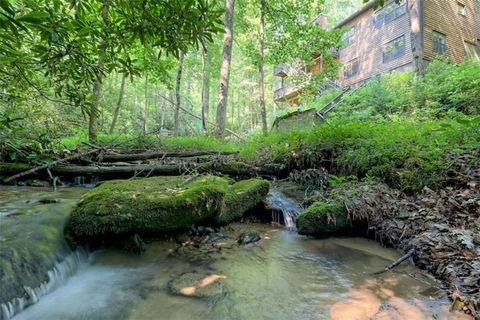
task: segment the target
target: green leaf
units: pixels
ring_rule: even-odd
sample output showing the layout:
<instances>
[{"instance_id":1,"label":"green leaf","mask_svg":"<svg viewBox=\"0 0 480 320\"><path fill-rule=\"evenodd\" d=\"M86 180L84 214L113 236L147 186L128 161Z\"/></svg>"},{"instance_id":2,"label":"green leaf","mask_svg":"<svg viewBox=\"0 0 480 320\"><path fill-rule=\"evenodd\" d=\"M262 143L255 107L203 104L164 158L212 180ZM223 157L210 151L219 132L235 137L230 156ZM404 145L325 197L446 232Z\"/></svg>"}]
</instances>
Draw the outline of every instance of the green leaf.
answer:
<instances>
[{"instance_id":1,"label":"green leaf","mask_svg":"<svg viewBox=\"0 0 480 320\"><path fill-rule=\"evenodd\" d=\"M43 12L39 11L32 11L17 19L17 21L23 21L36 24L49 17L48 13Z\"/></svg>"},{"instance_id":2,"label":"green leaf","mask_svg":"<svg viewBox=\"0 0 480 320\"><path fill-rule=\"evenodd\" d=\"M16 14L15 13L12 8L11 5L8 0L0 0L0 7L3 9L8 13L12 15Z\"/></svg>"}]
</instances>

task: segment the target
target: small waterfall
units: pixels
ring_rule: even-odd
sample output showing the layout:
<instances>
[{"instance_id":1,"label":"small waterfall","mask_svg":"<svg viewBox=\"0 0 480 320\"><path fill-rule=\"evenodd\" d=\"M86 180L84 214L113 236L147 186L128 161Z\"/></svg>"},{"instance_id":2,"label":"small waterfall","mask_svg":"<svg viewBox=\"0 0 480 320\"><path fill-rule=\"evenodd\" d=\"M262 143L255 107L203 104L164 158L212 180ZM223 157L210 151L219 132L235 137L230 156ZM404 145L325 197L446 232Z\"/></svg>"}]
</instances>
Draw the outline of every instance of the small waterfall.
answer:
<instances>
[{"instance_id":1,"label":"small waterfall","mask_svg":"<svg viewBox=\"0 0 480 320\"><path fill-rule=\"evenodd\" d=\"M272 210L272 221L279 224L283 224L289 229L295 229L296 218L303 211L303 207L293 199L289 198L279 191L277 190L271 190L266 199L266 202ZM282 217L283 217L283 221L280 221Z\"/></svg>"},{"instance_id":2,"label":"small waterfall","mask_svg":"<svg viewBox=\"0 0 480 320\"><path fill-rule=\"evenodd\" d=\"M89 180L89 182L85 176L75 176L73 185L78 186L90 188L90 187L94 187L99 181L98 177L91 177Z\"/></svg>"},{"instance_id":3,"label":"small waterfall","mask_svg":"<svg viewBox=\"0 0 480 320\"><path fill-rule=\"evenodd\" d=\"M8 320L20 312L27 307L38 302L41 297L51 292L66 282L69 278L75 274L81 265L87 262L88 255L87 251L83 249L79 249L69 255L62 261L56 264L53 269L48 272L48 280L36 288L24 287L26 294L23 298L16 298L7 303L1 304L0 307L0 320Z\"/></svg>"}]
</instances>

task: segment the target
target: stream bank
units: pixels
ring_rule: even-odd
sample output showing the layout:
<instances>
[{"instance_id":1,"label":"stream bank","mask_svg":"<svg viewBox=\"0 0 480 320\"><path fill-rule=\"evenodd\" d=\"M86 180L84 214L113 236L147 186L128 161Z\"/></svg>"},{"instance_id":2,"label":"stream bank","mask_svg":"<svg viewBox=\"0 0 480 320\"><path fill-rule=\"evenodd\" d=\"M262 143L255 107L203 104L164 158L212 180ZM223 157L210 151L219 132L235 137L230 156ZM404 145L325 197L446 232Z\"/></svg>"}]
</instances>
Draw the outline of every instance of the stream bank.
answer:
<instances>
[{"instance_id":1,"label":"stream bank","mask_svg":"<svg viewBox=\"0 0 480 320\"><path fill-rule=\"evenodd\" d=\"M478 236L479 206L479 157L472 153L465 153L464 157L456 156L450 167L453 173L449 177L449 186L434 190L426 188L421 192L406 194L387 185L377 182L367 182L338 183L328 186L328 173L323 169L310 168L305 172L302 166L294 167L300 169L291 174L288 180L293 184L303 184L304 194L317 194L305 200L304 205L314 205L306 210L307 215L300 215L298 223L300 233L321 237L351 234L352 226L357 236L362 231L361 235L373 238L385 245L393 247L405 252L413 249L413 258L417 265L429 271L444 283L453 301L452 308L461 310L478 318L479 270ZM278 177L285 177L285 168L292 169L290 165L281 170ZM294 191L295 187L290 190L301 198L302 191ZM249 174L256 175L259 171L252 170ZM301 224L308 226L313 230L307 230ZM320 229L326 226L332 230ZM315 226L320 220L319 229ZM340 220L345 223L337 224ZM339 220L338 217L347 219ZM313 177L307 179L301 177Z\"/></svg>"},{"instance_id":2,"label":"stream bank","mask_svg":"<svg viewBox=\"0 0 480 320\"><path fill-rule=\"evenodd\" d=\"M466 319L461 314L448 312L449 301L431 278L410 264L405 263L393 272L372 276L372 270L379 270L399 256L395 250L383 248L373 241L357 238L307 239L283 228L245 221L222 226L206 239L200 235L211 231L199 227L195 228L198 235L192 234L187 237L179 235L172 239L152 240L146 243L146 251L141 256L109 247L92 253L77 264L77 271L52 291L15 316L14 320L87 319L143 320L158 319L159 315L167 319L232 319L273 318L283 320L296 318L307 319L330 318L336 320L351 319L353 315L366 319L394 318L408 320L433 316L439 319ZM39 217L46 213L25 202L27 196L32 202L38 198L55 198L60 202L44 204L45 208L53 208L64 203L64 197L71 190L69 197L80 198L85 190L60 189L56 194L47 189L8 188L1 190L15 190L10 199L1 202L9 213L17 206L17 216L29 208ZM187 294L202 284L206 287L214 283L216 289L210 295L201 290L198 297L173 294L171 287L190 274L201 275L200 280L181 288ZM254 230L260 235L260 240L243 247L236 240ZM8 219L15 219L16 215L7 215Z\"/></svg>"}]
</instances>

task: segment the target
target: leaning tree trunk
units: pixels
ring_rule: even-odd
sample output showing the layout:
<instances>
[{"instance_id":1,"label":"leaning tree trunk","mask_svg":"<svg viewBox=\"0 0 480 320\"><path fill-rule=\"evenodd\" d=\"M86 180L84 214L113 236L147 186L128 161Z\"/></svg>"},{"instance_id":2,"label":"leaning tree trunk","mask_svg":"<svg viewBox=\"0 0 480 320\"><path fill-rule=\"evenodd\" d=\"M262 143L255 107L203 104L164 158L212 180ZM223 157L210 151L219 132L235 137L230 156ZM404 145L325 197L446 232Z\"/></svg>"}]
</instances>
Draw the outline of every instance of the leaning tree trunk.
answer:
<instances>
[{"instance_id":1,"label":"leaning tree trunk","mask_svg":"<svg viewBox=\"0 0 480 320\"><path fill-rule=\"evenodd\" d=\"M128 76L129 75L125 74L122 77L122 78L119 97L117 102L116 107L114 111L112 122L109 133L112 134L114 131L118 117L120 111L121 105L123 101L125 89L125 83Z\"/></svg>"},{"instance_id":2,"label":"leaning tree trunk","mask_svg":"<svg viewBox=\"0 0 480 320\"><path fill-rule=\"evenodd\" d=\"M179 118L180 110L181 98L180 93L182 76L183 68L183 63L184 57L183 52L180 56L179 64L177 73L176 84L176 106L174 116L174 132L177 136L179 134L180 128Z\"/></svg>"},{"instance_id":3,"label":"leaning tree trunk","mask_svg":"<svg viewBox=\"0 0 480 320\"><path fill-rule=\"evenodd\" d=\"M263 134L267 134L268 131L267 124L266 112L265 97L264 68L264 53L265 31L265 18L266 4L266 0L260 0L260 10L261 14L260 16L259 39L259 92L260 112L262 120L262 128Z\"/></svg>"},{"instance_id":4,"label":"leaning tree trunk","mask_svg":"<svg viewBox=\"0 0 480 320\"><path fill-rule=\"evenodd\" d=\"M97 62L97 67L96 78L93 85L93 101L90 112L89 117L89 142L96 142L97 138L97 134L96 130L97 126L99 109L99 103L101 90L101 86L103 77L104 61L106 52L107 44L107 39L103 38L99 46L99 54ZM104 23L107 28L109 24L109 17L108 19L110 4L110 0L104 0L102 8L102 18Z\"/></svg>"},{"instance_id":5,"label":"leaning tree trunk","mask_svg":"<svg viewBox=\"0 0 480 320\"><path fill-rule=\"evenodd\" d=\"M216 126L215 135L223 137L225 135L227 118L227 104L229 84L230 70L233 40L233 34L234 0L225 0L225 29L222 59L220 78L220 87L217 107L216 120Z\"/></svg>"},{"instance_id":6,"label":"leaning tree trunk","mask_svg":"<svg viewBox=\"0 0 480 320\"><path fill-rule=\"evenodd\" d=\"M143 135L147 135L148 131L148 72L146 72L145 77L145 86L144 91L145 89L144 96L144 114L143 131Z\"/></svg>"},{"instance_id":7,"label":"leaning tree trunk","mask_svg":"<svg viewBox=\"0 0 480 320\"><path fill-rule=\"evenodd\" d=\"M202 128L205 134L208 134L208 129L209 107L209 102L210 82L209 59L209 57L205 51L205 48L201 44L202 66L202 98L201 96L202 104Z\"/></svg>"}]
</instances>

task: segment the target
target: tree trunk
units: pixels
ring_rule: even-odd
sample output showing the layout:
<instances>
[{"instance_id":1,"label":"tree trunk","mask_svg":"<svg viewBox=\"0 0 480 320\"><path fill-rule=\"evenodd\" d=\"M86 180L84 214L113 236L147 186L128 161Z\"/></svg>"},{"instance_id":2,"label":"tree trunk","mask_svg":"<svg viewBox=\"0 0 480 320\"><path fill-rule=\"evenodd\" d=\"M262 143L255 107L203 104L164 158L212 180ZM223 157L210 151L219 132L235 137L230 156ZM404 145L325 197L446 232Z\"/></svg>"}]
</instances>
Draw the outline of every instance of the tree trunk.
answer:
<instances>
[{"instance_id":1,"label":"tree trunk","mask_svg":"<svg viewBox=\"0 0 480 320\"><path fill-rule=\"evenodd\" d=\"M146 72L145 77L145 86L144 91L145 89L144 95L145 93L144 100L144 115L143 130L143 134L146 135L147 135L148 131L148 72Z\"/></svg>"},{"instance_id":2,"label":"tree trunk","mask_svg":"<svg viewBox=\"0 0 480 320\"><path fill-rule=\"evenodd\" d=\"M160 117L160 129L163 129L164 125L165 117L165 107L163 99L161 99L160 92L160 88L158 85L156 88L156 98L158 109L158 110Z\"/></svg>"},{"instance_id":3,"label":"tree trunk","mask_svg":"<svg viewBox=\"0 0 480 320\"><path fill-rule=\"evenodd\" d=\"M210 82L209 59L209 57L205 51L203 45L201 45L202 63L202 98L201 96L202 104L202 128L204 133L208 135L208 129L209 107L209 102Z\"/></svg>"},{"instance_id":4,"label":"tree trunk","mask_svg":"<svg viewBox=\"0 0 480 320\"><path fill-rule=\"evenodd\" d=\"M232 54L233 34L234 0L225 0L225 29L222 59L220 78L220 87L217 107L216 120L216 126L215 135L222 137L226 134L225 133L227 118L227 105L231 60Z\"/></svg>"},{"instance_id":5,"label":"tree trunk","mask_svg":"<svg viewBox=\"0 0 480 320\"><path fill-rule=\"evenodd\" d=\"M265 22L266 0L260 0L260 12L261 10L259 33L259 94L260 110L262 121L262 128L263 134L267 134L268 132L266 113L265 96L264 70L264 53L265 31Z\"/></svg>"},{"instance_id":6,"label":"tree trunk","mask_svg":"<svg viewBox=\"0 0 480 320\"><path fill-rule=\"evenodd\" d=\"M89 142L97 142L97 133L96 129L98 120L99 107L99 103L101 90L101 85L103 77L104 62L107 45L107 39L103 38L101 41L99 47L99 53L97 63L97 69L96 78L93 85L93 101L90 112L89 117ZM110 0L104 0L102 8L102 18L104 23L107 28L109 24L109 19L108 17L110 5Z\"/></svg>"},{"instance_id":7,"label":"tree trunk","mask_svg":"<svg viewBox=\"0 0 480 320\"><path fill-rule=\"evenodd\" d=\"M124 95L125 87L125 83L128 76L127 74L123 74L121 84L119 97L117 102L116 107L114 111L112 122L109 133L112 134L115 128L117 120L123 99Z\"/></svg>"},{"instance_id":8,"label":"tree trunk","mask_svg":"<svg viewBox=\"0 0 480 320\"><path fill-rule=\"evenodd\" d=\"M178 135L180 130L179 116L180 112L180 108L181 100L180 93L182 76L183 68L183 63L184 57L183 52L180 56L179 64L177 73L176 84L176 105L174 117L174 131L175 135Z\"/></svg>"},{"instance_id":9,"label":"tree trunk","mask_svg":"<svg viewBox=\"0 0 480 320\"><path fill-rule=\"evenodd\" d=\"M424 27L424 13L423 15L424 8L424 1L418 0L411 0L407 2L410 19L410 32L412 53L414 58L414 64L415 70L417 74L423 74L425 69L423 41Z\"/></svg>"},{"instance_id":10,"label":"tree trunk","mask_svg":"<svg viewBox=\"0 0 480 320\"><path fill-rule=\"evenodd\" d=\"M231 117L231 122L233 125L234 121L234 117L235 105L235 98L238 98L235 95L235 91L232 91L230 102L231 107L230 111Z\"/></svg>"}]
</instances>

